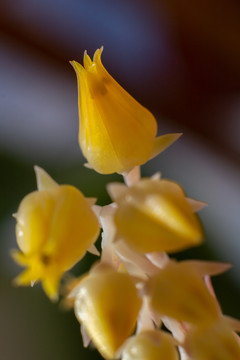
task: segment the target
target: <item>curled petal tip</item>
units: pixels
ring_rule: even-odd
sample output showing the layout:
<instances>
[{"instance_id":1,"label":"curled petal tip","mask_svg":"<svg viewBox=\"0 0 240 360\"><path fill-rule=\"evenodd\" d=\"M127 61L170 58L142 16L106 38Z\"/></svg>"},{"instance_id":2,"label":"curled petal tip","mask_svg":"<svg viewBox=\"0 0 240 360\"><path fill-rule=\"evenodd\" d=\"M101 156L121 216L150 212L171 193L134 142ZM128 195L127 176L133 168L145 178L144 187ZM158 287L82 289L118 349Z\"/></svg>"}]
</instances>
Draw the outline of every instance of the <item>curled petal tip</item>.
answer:
<instances>
[{"instance_id":1,"label":"curled petal tip","mask_svg":"<svg viewBox=\"0 0 240 360\"><path fill-rule=\"evenodd\" d=\"M75 60L71 60L70 62L69 60L70 65L75 69L75 68L76 64L75 66L76 62Z\"/></svg>"},{"instance_id":2,"label":"curled petal tip","mask_svg":"<svg viewBox=\"0 0 240 360\"><path fill-rule=\"evenodd\" d=\"M84 52L83 62L84 66L84 67L87 71L93 64L93 63L91 59L87 53L86 49Z\"/></svg>"},{"instance_id":3,"label":"curled petal tip","mask_svg":"<svg viewBox=\"0 0 240 360\"><path fill-rule=\"evenodd\" d=\"M101 59L101 55L103 51L104 47L102 46L96 50L93 57L93 61L95 62Z\"/></svg>"},{"instance_id":4,"label":"curled petal tip","mask_svg":"<svg viewBox=\"0 0 240 360\"><path fill-rule=\"evenodd\" d=\"M78 78L83 72L85 72L86 71L84 67L81 64L74 60L73 60L69 62L73 68Z\"/></svg>"}]
</instances>

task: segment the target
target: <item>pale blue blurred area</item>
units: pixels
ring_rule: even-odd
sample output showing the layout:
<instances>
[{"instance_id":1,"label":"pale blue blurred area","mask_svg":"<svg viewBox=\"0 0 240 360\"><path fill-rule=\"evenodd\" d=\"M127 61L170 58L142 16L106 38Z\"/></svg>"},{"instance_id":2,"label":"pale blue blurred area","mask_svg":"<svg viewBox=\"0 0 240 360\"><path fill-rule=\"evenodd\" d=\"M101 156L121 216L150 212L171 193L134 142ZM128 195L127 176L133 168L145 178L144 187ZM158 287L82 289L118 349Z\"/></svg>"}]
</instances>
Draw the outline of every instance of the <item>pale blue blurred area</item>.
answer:
<instances>
[{"instance_id":1,"label":"pale blue blurred area","mask_svg":"<svg viewBox=\"0 0 240 360\"><path fill-rule=\"evenodd\" d=\"M105 46L108 55L107 60L107 64L121 64L121 71L131 79L137 81L141 75L141 87L147 81L148 73L142 73L143 68L150 63L154 66L158 66L163 75L168 67L167 62L171 58L173 49L171 49L169 26L163 15L160 19L154 12L144 1L135 2L135 1L84 0L76 1L72 0L66 1L31 1L19 0L17 7L15 1L9 1L5 4L11 15L19 24L23 24L27 23L37 37L47 38L49 43L59 50L64 47L66 52L72 53L82 59L82 49L87 49L91 56L97 47Z\"/></svg>"},{"instance_id":2,"label":"pale blue blurred area","mask_svg":"<svg viewBox=\"0 0 240 360\"><path fill-rule=\"evenodd\" d=\"M36 162L41 159L42 160L61 163L70 159L80 157L80 153L77 143L77 136L78 126L76 97L72 96L76 91L76 84L63 74L65 73L51 65L44 59L26 53L20 46L16 46L11 40L1 35L1 42L0 73L1 82L0 93L0 115L1 119L0 144L0 149L16 155L21 155L26 159ZM66 69L71 66L67 62Z\"/></svg>"},{"instance_id":3,"label":"pale blue blurred area","mask_svg":"<svg viewBox=\"0 0 240 360\"><path fill-rule=\"evenodd\" d=\"M158 171L162 172L162 176L179 182L190 197L205 201L210 205L200 212L206 234L206 243L192 254L198 256L207 253L208 257L233 263L233 268L225 279L224 287L218 291L225 294L223 307L232 315L240 316L238 308L239 299L240 209L240 166L239 162L240 148L240 98L238 92L227 88L225 93L218 97L214 93L214 101L208 104L208 99L189 112L189 123L183 123L184 115L178 118L174 111L179 106L179 113L186 111L186 104L181 101L193 93L197 99L199 95L193 86L201 75L190 80L189 66L195 67L189 54L188 62L184 61L178 34L174 33L177 26L165 12L161 2L120 0L75 0L61 1L7 0L0 3L0 99L0 286L0 360L23 360L100 358L95 352L83 349L77 321L72 312L66 313L60 311L58 306L50 303L39 286L32 288L14 288L11 281L21 270L10 258L10 249L16 248L14 229L15 222L11 215L15 212L23 196L35 189L33 165L37 164L43 167L60 183L71 183L80 188L88 196L98 197L100 205L109 200L105 188L106 183L121 178L113 176L101 176L83 167L84 160L78 145L77 83L74 72L67 60L75 59L81 62L85 48L91 57L97 47L104 46L103 63L122 85L153 111L159 121L159 132L185 132L179 141L143 168L143 174L151 175ZM88 269L88 263L83 262L75 272L79 274ZM199 108L205 104L205 111L199 115ZM171 103L164 109L165 102Z\"/></svg>"}]
</instances>

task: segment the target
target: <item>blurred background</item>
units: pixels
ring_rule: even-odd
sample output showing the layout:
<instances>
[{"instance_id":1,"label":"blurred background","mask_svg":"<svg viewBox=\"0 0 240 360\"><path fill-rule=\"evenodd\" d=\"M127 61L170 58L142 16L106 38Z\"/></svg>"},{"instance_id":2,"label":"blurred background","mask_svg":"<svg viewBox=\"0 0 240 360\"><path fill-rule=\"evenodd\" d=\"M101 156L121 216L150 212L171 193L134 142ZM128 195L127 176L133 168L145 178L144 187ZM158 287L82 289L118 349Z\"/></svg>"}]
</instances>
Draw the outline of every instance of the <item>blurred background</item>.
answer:
<instances>
[{"instance_id":1,"label":"blurred background","mask_svg":"<svg viewBox=\"0 0 240 360\"><path fill-rule=\"evenodd\" d=\"M143 175L150 175L159 170L164 177L180 182L188 195L207 202L209 206L199 213L205 228L206 240L203 246L173 256L180 259L186 257L220 260L233 263L233 269L213 280L224 313L240 318L239 302L240 298L240 217L240 2L235 0L122 0L1 0L0 7L0 251L0 351L2 360L40 360L44 359L75 360L82 358L100 359L96 351L83 349L77 321L72 312L61 311L58 305L49 303L40 286L32 288L14 288L11 281L21 270L12 260L9 254L11 248L16 248L14 229L15 221L10 215L16 211L21 198L36 188L33 168L35 164L43 167L60 183L70 183L80 188L86 196L97 197L99 205L109 201L105 189L106 182L122 179L116 175L100 176L82 166L84 162L78 146L77 84L74 72L68 61L73 59L81 62L85 48L91 57L97 48L104 45L103 63L116 80L139 101L153 112L159 123L159 133L180 132L185 133L176 144L143 167ZM77 274L86 271L95 258L90 255L73 270Z\"/></svg>"}]
</instances>

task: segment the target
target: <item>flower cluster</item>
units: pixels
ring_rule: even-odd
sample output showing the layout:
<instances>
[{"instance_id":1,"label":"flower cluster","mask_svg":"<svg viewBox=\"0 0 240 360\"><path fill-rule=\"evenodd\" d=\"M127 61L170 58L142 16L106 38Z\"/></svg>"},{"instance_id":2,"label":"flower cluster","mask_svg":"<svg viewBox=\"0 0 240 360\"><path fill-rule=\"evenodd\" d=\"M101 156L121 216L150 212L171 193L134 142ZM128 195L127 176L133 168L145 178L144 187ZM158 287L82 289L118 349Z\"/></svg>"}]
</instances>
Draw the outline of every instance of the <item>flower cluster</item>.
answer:
<instances>
[{"instance_id":1,"label":"flower cluster","mask_svg":"<svg viewBox=\"0 0 240 360\"><path fill-rule=\"evenodd\" d=\"M229 269L229 264L190 260L177 262L167 255L201 244L203 240L203 229L196 212L205 206L203 202L188 198L180 185L157 174L149 178L140 178L139 166L158 154L174 142L181 134L169 134L156 137L157 125L154 116L130 96L110 75L103 66L101 60L102 48L95 52L93 62L85 52L83 66L74 61L72 63L77 75L79 91L79 107L80 119L79 144L90 168L105 174L117 172L123 175L124 183L109 183L107 189L113 202L103 207L95 205L95 199L88 199L77 189L69 185L59 185L41 168L35 167L38 190L29 194L23 199L15 216L17 221L16 230L17 241L20 251L13 251L14 259L27 269L14 280L19 285L30 285L41 280L45 293L54 301L58 298L60 278L89 251L100 256L88 273L69 282L65 303L73 307L80 326L85 347L91 341L105 359L140 360L240 360L240 344L236 331L240 331L240 321L223 315L209 278ZM100 232L102 228L102 250L100 255L94 245Z\"/></svg>"}]
</instances>

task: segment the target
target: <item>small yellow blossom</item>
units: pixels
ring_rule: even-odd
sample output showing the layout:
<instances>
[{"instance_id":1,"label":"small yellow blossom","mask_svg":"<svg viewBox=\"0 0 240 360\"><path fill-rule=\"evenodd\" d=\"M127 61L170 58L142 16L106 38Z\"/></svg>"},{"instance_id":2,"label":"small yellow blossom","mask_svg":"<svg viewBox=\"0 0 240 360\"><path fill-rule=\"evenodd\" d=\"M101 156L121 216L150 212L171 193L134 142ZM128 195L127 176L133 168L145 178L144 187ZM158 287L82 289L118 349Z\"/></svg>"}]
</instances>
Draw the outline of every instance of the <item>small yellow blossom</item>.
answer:
<instances>
[{"instance_id":1,"label":"small yellow blossom","mask_svg":"<svg viewBox=\"0 0 240 360\"><path fill-rule=\"evenodd\" d=\"M99 225L98 220L91 208L91 200L86 199L80 191L74 187L69 185L59 185L42 169L35 167L38 185L39 190L31 193L24 198L21 203L15 216L17 221L16 230L17 241L20 251L14 251L13 255L15 259L19 264L28 267L25 271L16 278L15 282L19 285L28 285L38 281L42 281L43 287L47 295L53 300L57 298L59 281L63 273L70 268L83 257L87 250L93 245L97 238L99 233Z\"/></svg>"},{"instance_id":2,"label":"small yellow blossom","mask_svg":"<svg viewBox=\"0 0 240 360\"><path fill-rule=\"evenodd\" d=\"M203 280L203 274L201 264L196 261L191 261L175 262L171 261L167 266L149 280L147 287L147 292L149 296L151 306L158 314L171 317L179 321L184 321L193 324L208 324L217 320L220 315L220 310L216 301L209 292ZM214 265L212 268L214 274ZM222 270L220 266L218 270ZM217 266L215 268L217 271Z\"/></svg>"},{"instance_id":3,"label":"small yellow blossom","mask_svg":"<svg viewBox=\"0 0 240 360\"><path fill-rule=\"evenodd\" d=\"M157 131L157 123L153 115L145 108L141 105L118 84L105 69L101 61L101 55L103 48L96 50L92 61L85 51L84 57L84 67L75 61L71 62L77 75L79 95L79 115L80 119L79 136L79 143L83 153L91 167L100 173L107 174L115 172L123 173L128 171L135 166L143 164L148 160L162 151L176 140L181 135L177 134L168 134L155 138Z\"/></svg>"},{"instance_id":4,"label":"small yellow blossom","mask_svg":"<svg viewBox=\"0 0 240 360\"><path fill-rule=\"evenodd\" d=\"M203 233L201 225L196 215L193 211L185 196L183 189L178 184L171 181L158 179L142 179L130 188L117 184L109 184L108 189L110 194L117 204L117 208L115 214L115 222L119 237L126 241L126 243L136 251L143 253L159 251L173 252L202 243Z\"/></svg>"},{"instance_id":5,"label":"small yellow blossom","mask_svg":"<svg viewBox=\"0 0 240 360\"><path fill-rule=\"evenodd\" d=\"M141 305L141 300L138 296L135 285L131 278L127 273L119 272L108 266L100 266L91 271L89 276L82 280L78 288L78 292L75 296L75 312L78 319L83 326L93 342L104 358L110 359L114 358L116 352L126 339L133 332Z\"/></svg>"},{"instance_id":6,"label":"small yellow blossom","mask_svg":"<svg viewBox=\"0 0 240 360\"><path fill-rule=\"evenodd\" d=\"M141 332L137 335L132 337L127 341L122 354L122 360L175 360L179 360L178 352L174 344L174 340L170 335L165 332L156 330L150 330Z\"/></svg>"},{"instance_id":7,"label":"small yellow blossom","mask_svg":"<svg viewBox=\"0 0 240 360\"><path fill-rule=\"evenodd\" d=\"M186 337L185 343L185 347L192 360L193 359L196 360L240 360L240 343L238 335L233 333L231 329L223 319L220 320L210 325L204 326L199 326L191 329Z\"/></svg>"}]
</instances>

